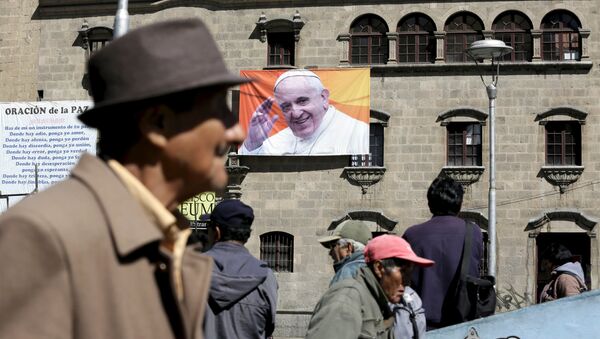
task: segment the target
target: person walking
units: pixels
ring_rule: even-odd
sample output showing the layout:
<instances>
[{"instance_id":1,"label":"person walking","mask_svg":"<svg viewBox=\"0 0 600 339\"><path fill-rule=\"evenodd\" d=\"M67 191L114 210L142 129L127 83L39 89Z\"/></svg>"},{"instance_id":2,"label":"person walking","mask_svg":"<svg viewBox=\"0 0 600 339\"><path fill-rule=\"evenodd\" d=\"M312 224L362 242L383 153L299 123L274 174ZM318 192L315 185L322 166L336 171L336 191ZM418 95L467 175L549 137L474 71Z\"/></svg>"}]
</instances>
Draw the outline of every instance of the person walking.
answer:
<instances>
[{"instance_id":1,"label":"person walking","mask_svg":"<svg viewBox=\"0 0 600 339\"><path fill-rule=\"evenodd\" d=\"M395 235L383 235L370 240L364 251L367 266L361 268L355 278L343 280L331 286L325 293L317 304L310 321L306 337L307 339L326 338L348 339L365 338L394 338L394 315L388 303L396 304L400 303L405 290L406 283L410 276L413 265L417 265L426 267L433 265L433 261L417 256L405 240Z\"/></svg>"},{"instance_id":2,"label":"person walking","mask_svg":"<svg viewBox=\"0 0 600 339\"><path fill-rule=\"evenodd\" d=\"M363 222L359 220L346 220L339 224L331 235L323 237L317 240L326 248L329 249L329 254L333 260L333 266L335 273L334 277L330 280L330 286L335 283L344 279L356 276L360 268L366 265L363 251L365 246L372 237L372 235L367 225Z\"/></svg>"},{"instance_id":3,"label":"person walking","mask_svg":"<svg viewBox=\"0 0 600 339\"><path fill-rule=\"evenodd\" d=\"M205 254L213 258L214 262L207 310L204 325L204 338L241 339L262 339L270 337L274 331L277 299L277 282L273 273L266 263L257 259L251 255L244 245L249 239L254 216L252 208L238 200L225 200L216 205L210 217L210 221L208 226L209 242L214 243Z\"/></svg>"}]
</instances>

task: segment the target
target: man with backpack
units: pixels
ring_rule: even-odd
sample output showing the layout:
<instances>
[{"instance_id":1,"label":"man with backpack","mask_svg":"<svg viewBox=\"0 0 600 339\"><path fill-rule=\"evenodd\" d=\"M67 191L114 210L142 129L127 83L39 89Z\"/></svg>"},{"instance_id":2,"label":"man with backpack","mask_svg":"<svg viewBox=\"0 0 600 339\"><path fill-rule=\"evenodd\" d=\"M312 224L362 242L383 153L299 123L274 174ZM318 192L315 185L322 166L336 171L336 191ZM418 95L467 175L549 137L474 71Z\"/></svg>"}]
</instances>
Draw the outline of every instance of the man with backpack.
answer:
<instances>
[{"instance_id":1,"label":"man with backpack","mask_svg":"<svg viewBox=\"0 0 600 339\"><path fill-rule=\"evenodd\" d=\"M444 317L443 306L447 304L446 299L455 297L452 286L460 272L463 247L465 242L466 226L465 221L457 216L461 209L464 191L461 185L451 178L445 177L437 177L428 188L427 196L429 208L433 215L431 219L424 223L409 227L403 236L410 244L417 255L431 259L437 263L433 268L425 269L416 266L412 275L412 286L421 298L425 312L428 330L443 327L457 322ZM468 272L471 276L479 276L479 264L483 251L482 233L478 227L474 227L471 236L472 242Z\"/></svg>"}]
</instances>

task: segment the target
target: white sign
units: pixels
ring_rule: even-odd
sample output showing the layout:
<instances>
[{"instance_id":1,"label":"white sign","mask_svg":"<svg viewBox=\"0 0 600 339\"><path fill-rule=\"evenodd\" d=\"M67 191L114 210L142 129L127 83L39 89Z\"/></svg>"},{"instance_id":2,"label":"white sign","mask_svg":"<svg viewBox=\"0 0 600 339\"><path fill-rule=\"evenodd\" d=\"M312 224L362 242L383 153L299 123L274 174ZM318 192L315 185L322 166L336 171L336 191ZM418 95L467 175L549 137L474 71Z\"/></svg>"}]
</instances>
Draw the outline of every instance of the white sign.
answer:
<instances>
[{"instance_id":1,"label":"white sign","mask_svg":"<svg viewBox=\"0 0 600 339\"><path fill-rule=\"evenodd\" d=\"M0 103L0 198L0 212L19 200L19 196L9 197L4 196L30 193L36 189L41 190L67 177L72 167L76 164L82 153L87 152L95 154L97 134L96 130L87 128L76 117L93 104L88 101L58 101L54 102L36 102Z\"/></svg>"}]
</instances>

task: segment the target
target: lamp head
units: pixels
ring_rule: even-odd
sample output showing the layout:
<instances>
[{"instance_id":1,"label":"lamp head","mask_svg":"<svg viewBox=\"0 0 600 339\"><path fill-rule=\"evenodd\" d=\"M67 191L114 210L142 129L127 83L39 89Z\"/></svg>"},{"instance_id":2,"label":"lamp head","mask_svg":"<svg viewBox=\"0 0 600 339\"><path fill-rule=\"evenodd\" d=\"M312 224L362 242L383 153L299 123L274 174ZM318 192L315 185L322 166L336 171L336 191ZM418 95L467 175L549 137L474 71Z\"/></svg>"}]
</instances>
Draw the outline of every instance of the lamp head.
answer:
<instances>
[{"instance_id":1,"label":"lamp head","mask_svg":"<svg viewBox=\"0 0 600 339\"><path fill-rule=\"evenodd\" d=\"M501 57L511 52L514 49L511 47L506 45L502 40L490 39L486 39L482 40L478 40L472 43L469 48L467 48L466 52L471 58L476 59L496 59Z\"/></svg>"}]
</instances>

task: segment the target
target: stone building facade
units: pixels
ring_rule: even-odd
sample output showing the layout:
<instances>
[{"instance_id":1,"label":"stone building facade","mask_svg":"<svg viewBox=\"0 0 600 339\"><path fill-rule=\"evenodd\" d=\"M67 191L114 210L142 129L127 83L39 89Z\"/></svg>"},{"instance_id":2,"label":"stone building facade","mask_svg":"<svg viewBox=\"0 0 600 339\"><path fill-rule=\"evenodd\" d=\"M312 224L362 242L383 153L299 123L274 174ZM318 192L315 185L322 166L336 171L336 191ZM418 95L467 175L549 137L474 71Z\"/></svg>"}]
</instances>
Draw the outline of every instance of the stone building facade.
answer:
<instances>
[{"instance_id":1,"label":"stone building facade","mask_svg":"<svg viewBox=\"0 0 600 339\"><path fill-rule=\"evenodd\" d=\"M371 67L371 131L377 130L382 162L368 165L345 156L307 157L257 157L232 155L229 166L237 181L231 188L256 211L255 232L248 246L254 254L268 256L273 249L287 260L275 256L280 292L277 336L303 336L311 312L333 273L327 253L316 240L346 217L368 220L374 232L402 233L407 227L430 218L425 195L429 183L442 173L462 179L466 188L463 214L486 230L488 191L488 98L479 73L487 80L492 71L486 63L477 67L463 57L457 46L471 38L498 37L514 42L520 52L501 65L496 106L497 252L498 311L514 310L536 302L537 286L546 274L540 266L539 257L542 247L552 241L564 241L583 262L590 288L599 288L600 257L595 225L600 215L596 204L600 195L600 140L595 128L600 128L600 81L598 65L600 58L600 17L596 1L396 1L246 1L226 0L204 1L129 1L130 27L173 18L196 17L203 19L212 31L231 70L289 67L308 68ZM91 49L101 48L106 30L112 27L117 1L11 0L0 2L0 101L69 100L87 99L85 63ZM291 53L281 67L273 57L278 47ZM407 46L414 45L417 32L424 46L419 57ZM236 91L232 91L232 101L235 107Z\"/></svg>"}]
</instances>

